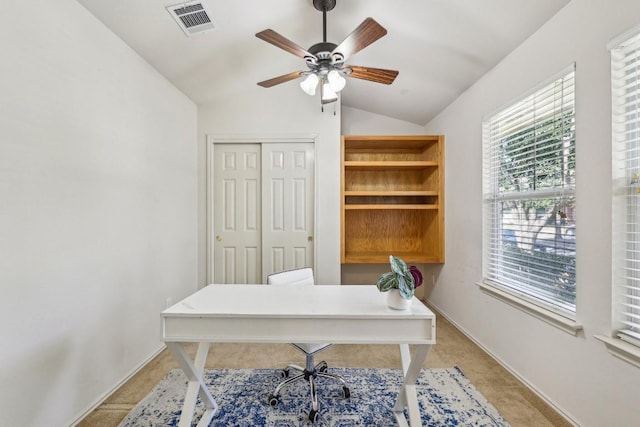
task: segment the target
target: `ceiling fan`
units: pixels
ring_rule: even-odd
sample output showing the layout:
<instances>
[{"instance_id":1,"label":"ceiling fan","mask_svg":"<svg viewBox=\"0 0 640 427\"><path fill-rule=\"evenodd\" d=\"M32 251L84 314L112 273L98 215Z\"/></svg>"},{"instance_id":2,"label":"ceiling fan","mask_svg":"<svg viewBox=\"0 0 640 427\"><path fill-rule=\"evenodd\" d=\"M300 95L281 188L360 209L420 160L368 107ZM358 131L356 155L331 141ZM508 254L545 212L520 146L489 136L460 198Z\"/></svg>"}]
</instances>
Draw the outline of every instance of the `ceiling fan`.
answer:
<instances>
[{"instance_id":1,"label":"ceiling fan","mask_svg":"<svg viewBox=\"0 0 640 427\"><path fill-rule=\"evenodd\" d=\"M337 101L337 92L343 89L346 83L344 76L385 84L392 84L399 72L394 70L348 65L344 63L348 58L387 34L387 30L371 18L367 18L338 45L326 41L326 13L335 7L336 0L313 0L314 7L323 13L323 41L315 44L307 50L293 42L271 29L267 29L256 34L258 38L274 45L305 60L308 70L289 73L257 83L263 87L268 88L304 76L305 78L300 84L301 88L308 94L314 96L319 82L320 83L322 104Z\"/></svg>"}]
</instances>

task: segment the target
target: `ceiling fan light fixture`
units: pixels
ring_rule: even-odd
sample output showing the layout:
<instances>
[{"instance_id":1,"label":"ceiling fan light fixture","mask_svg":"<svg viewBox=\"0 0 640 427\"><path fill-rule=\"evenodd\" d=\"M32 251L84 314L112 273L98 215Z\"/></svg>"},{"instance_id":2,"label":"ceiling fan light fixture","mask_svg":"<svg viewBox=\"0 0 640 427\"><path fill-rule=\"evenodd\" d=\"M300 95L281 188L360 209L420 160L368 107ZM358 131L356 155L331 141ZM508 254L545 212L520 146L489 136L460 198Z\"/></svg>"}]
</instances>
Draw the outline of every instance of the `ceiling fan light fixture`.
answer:
<instances>
[{"instance_id":1,"label":"ceiling fan light fixture","mask_svg":"<svg viewBox=\"0 0 640 427\"><path fill-rule=\"evenodd\" d=\"M327 74L327 78L328 82L332 89L335 93L339 92L344 88L346 84L346 80L337 70L333 69Z\"/></svg>"},{"instance_id":2,"label":"ceiling fan light fixture","mask_svg":"<svg viewBox=\"0 0 640 427\"><path fill-rule=\"evenodd\" d=\"M321 91L321 104L326 104L328 103L335 102L338 100L338 96L336 92L332 89L331 84L327 81L326 80L322 82Z\"/></svg>"},{"instance_id":3,"label":"ceiling fan light fixture","mask_svg":"<svg viewBox=\"0 0 640 427\"><path fill-rule=\"evenodd\" d=\"M300 86L303 91L310 96L314 96L316 92L316 88L319 80L317 75L314 73L309 73L306 78L301 81Z\"/></svg>"}]
</instances>

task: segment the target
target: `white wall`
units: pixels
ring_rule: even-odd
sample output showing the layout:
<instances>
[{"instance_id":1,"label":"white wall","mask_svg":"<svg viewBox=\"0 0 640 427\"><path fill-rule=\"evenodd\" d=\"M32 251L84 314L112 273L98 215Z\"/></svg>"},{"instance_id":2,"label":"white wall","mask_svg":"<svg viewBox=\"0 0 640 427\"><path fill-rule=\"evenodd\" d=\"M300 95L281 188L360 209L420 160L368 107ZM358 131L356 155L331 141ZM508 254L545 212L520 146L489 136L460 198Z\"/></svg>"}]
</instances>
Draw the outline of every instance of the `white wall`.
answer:
<instances>
[{"instance_id":1,"label":"white wall","mask_svg":"<svg viewBox=\"0 0 640 427\"><path fill-rule=\"evenodd\" d=\"M630 426L637 422L640 370L610 355L602 343L592 338L596 334L608 334L610 325L611 281L611 190L610 59L606 46L609 39L640 23L640 3L636 0L574 0L510 55L426 126L427 133L444 133L447 139L446 182L446 262L434 288L428 295L429 301L578 424L584 426ZM577 227L577 318L584 326L584 332L574 337L482 293L476 285L482 276L482 190L481 123L483 117L504 106L542 81L554 75L574 61L576 65Z\"/></svg>"},{"instance_id":2,"label":"white wall","mask_svg":"<svg viewBox=\"0 0 640 427\"><path fill-rule=\"evenodd\" d=\"M248 87L245 95L230 100L222 106L209 105L200 107L198 111L199 168L198 245L198 280L200 287L206 284L207 247L206 176L206 146L207 135L239 137L282 136L316 135L318 139L316 146L316 280L321 283L375 283L378 276L389 269L388 265L363 266L351 265L340 267L340 196L340 143L340 135L412 135L424 133L424 127L411 123L353 108L341 107L338 103L326 105L323 113L320 108L320 99L304 95L296 82L289 82L267 90L258 86ZM420 266L427 271L433 266Z\"/></svg>"},{"instance_id":3,"label":"white wall","mask_svg":"<svg viewBox=\"0 0 640 427\"><path fill-rule=\"evenodd\" d=\"M353 108L343 106L342 111L342 126L341 133L344 135L417 135L424 134L424 126L376 114Z\"/></svg>"},{"instance_id":4,"label":"white wall","mask_svg":"<svg viewBox=\"0 0 640 427\"><path fill-rule=\"evenodd\" d=\"M231 100L223 106L200 106L199 111L199 238L199 286L206 285L207 244L206 239L206 145L207 135L226 136L251 136L260 137L314 135L319 139L315 149L316 159L316 280L321 283L346 283L341 275L340 252L340 198L335 196L340 194L340 134L421 134L425 129L421 126L351 108L340 107L339 103L326 105L322 112L318 96L314 99L303 94L294 81L267 90L258 86L247 88L247 93ZM375 281L378 276L369 272L367 279ZM383 266L385 272L389 266ZM363 277L356 272L358 278Z\"/></svg>"},{"instance_id":5,"label":"white wall","mask_svg":"<svg viewBox=\"0 0 640 427\"><path fill-rule=\"evenodd\" d=\"M247 88L246 93L231 99L224 106L208 105L199 107L199 136L199 232L198 257L199 271L198 276L199 286L207 284L206 199L206 146L207 135L238 137L243 136L283 136L315 135L319 138L316 147L316 280L320 283L375 283L379 275L388 270L388 264L361 266L356 265L340 266L340 197L340 138L342 134L378 135L388 134L424 134L423 126L336 104L328 104L322 113L318 96L314 99L304 95L295 81L266 90L256 85ZM432 266L421 266L425 270L429 271Z\"/></svg>"},{"instance_id":6,"label":"white wall","mask_svg":"<svg viewBox=\"0 0 640 427\"><path fill-rule=\"evenodd\" d=\"M254 85L247 87L246 93L229 100L222 106L200 106L198 113L198 144L199 150L198 205L198 281L200 286L206 285L206 244L206 145L207 135L283 137L304 135L318 137L315 147L316 187L315 228L316 280L320 283L340 283L340 201L338 196L340 187L340 107L338 103L328 104L322 113L319 96L312 98L302 92L296 82L290 82L267 89Z\"/></svg>"},{"instance_id":7,"label":"white wall","mask_svg":"<svg viewBox=\"0 0 640 427\"><path fill-rule=\"evenodd\" d=\"M62 426L74 421L161 347L159 314L169 297L175 301L196 290L196 218L197 108L74 0L3 2L0 20L0 286L3 295L0 299L0 426Z\"/></svg>"}]
</instances>

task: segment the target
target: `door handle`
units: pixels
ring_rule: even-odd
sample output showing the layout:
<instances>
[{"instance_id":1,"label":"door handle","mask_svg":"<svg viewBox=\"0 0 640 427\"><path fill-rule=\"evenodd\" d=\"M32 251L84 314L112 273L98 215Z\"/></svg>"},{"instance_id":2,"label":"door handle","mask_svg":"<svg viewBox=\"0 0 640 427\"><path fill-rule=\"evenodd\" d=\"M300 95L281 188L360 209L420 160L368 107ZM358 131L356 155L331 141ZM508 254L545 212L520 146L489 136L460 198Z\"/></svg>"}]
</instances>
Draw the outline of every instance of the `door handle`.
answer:
<instances>
[{"instance_id":1,"label":"door handle","mask_svg":"<svg viewBox=\"0 0 640 427\"><path fill-rule=\"evenodd\" d=\"M312 242L313 240L313 236L308 236L307 240L309 241L307 242Z\"/></svg>"},{"instance_id":2,"label":"door handle","mask_svg":"<svg viewBox=\"0 0 640 427\"><path fill-rule=\"evenodd\" d=\"M216 235L216 237L215 237L218 242L222 241L222 237L220 235Z\"/></svg>"}]
</instances>

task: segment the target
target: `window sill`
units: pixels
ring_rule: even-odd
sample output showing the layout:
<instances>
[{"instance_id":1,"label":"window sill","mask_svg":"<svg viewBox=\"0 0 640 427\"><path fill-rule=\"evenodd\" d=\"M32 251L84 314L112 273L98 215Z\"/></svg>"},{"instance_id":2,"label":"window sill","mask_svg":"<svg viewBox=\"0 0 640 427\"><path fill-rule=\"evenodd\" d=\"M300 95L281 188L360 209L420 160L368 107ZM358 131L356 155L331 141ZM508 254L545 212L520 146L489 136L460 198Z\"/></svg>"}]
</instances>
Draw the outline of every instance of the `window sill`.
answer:
<instances>
[{"instance_id":1,"label":"window sill","mask_svg":"<svg viewBox=\"0 0 640 427\"><path fill-rule=\"evenodd\" d=\"M583 329L582 325L572 320L555 313L502 290L495 286L482 282L477 283L481 290L489 295L547 323L565 332L575 336Z\"/></svg>"},{"instance_id":2,"label":"window sill","mask_svg":"<svg viewBox=\"0 0 640 427\"><path fill-rule=\"evenodd\" d=\"M595 335L595 338L603 342L606 346L608 351L613 355L635 366L640 368L640 348L624 341L618 338L614 338L602 335Z\"/></svg>"}]
</instances>

